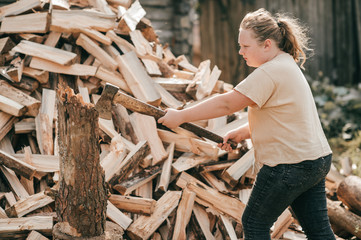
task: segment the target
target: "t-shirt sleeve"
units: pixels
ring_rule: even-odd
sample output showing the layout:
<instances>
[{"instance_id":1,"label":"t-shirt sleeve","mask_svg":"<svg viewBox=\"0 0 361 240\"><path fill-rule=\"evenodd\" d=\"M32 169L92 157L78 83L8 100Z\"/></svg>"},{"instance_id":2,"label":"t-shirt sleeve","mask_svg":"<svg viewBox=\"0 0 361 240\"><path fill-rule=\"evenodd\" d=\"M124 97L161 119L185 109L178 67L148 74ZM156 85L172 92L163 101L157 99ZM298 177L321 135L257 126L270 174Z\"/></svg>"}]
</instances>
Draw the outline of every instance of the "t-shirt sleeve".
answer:
<instances>
[{"instance_id":1,"label":"t-shirt sleeve","mask_svg":"<svg viewBox=\"0 0 361 240\"><path fill-rule=\"evenodd\" d=\"M235 86L234 90L235 90L243 94L249 98L257 104L259 108L262 108L271 96L274 91L275 85L273 81L267 73L263 70L259 68L257 68L246 78L237 85Z\"/></svg>"}]
</instances>

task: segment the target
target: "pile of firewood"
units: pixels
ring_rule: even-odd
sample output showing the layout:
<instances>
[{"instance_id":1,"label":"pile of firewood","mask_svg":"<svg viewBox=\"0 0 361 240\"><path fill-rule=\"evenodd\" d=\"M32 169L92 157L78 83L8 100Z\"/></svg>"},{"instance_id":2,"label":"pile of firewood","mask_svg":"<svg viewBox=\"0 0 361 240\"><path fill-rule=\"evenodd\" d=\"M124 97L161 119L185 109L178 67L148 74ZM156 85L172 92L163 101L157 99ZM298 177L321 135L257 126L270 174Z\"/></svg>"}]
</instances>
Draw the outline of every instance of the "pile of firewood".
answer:
<instances>
[{"instance_id":1,"label":"pile of firewood","mask_svg":"<svg viewBox=\"0 0 361 240\"><path fill-rule=\"evenodd\" d=\"M229 91L233 87L219 79L221 71L207 59L197 67L188 62L184 55L175 57L168 46L160 43L149 21L144 17L146 13L138 1L122 0L22 0L0 8L0 180L0 239L46 239L52 237L55 224L59 221L59 206L54 204L61 180L74 169L61 169L65 149L72 146L62 146L58 141L63 129L58 123L60 116L58 87L68 85L76 94L82 104L92 107L98 100L106 82L119 87L120 91L160 108L186 108L213 95ZM112 106L112 120L98 119L99 133L95 143L99 143L99 159L108 196L105 204L107 220L121 228L113 237L130 239L242 239L241 217L259 167L254 162L252 143L239 144L237 151L230 153L219 150L216 143L200 137L182 128L170 130L158 125L153 117L130 111L118 103ZM358 178L346 179L336 171L332 170L327 182L329 197L335 199L337 188L337 194L348 208L341 207L336 201L328 201L331 222L341 230L359 237L361 231L360 202L356 194L361 194L360 185L352 185ZM240 112L233 115L195 123L221 136L230 130L247 122L247 112ZM279 218L272 229L272 238L302 239L300 227L288 208ZM68 228L61 230L75 238L84 236L68 224ZM101 219L90 219L95 222Z\"/></svg>"}]
</instances>

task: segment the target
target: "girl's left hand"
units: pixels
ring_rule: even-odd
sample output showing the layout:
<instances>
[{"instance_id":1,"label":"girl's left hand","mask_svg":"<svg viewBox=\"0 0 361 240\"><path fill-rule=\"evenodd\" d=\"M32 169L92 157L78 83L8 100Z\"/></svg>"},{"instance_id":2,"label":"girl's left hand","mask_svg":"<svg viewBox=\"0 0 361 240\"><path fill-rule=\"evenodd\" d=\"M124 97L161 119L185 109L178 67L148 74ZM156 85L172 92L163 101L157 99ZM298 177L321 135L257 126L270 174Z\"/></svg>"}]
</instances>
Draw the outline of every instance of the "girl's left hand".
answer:
<instances>
[{"instance_id":1,"label":"girl's left hand","mask_svg":"<svg viewBox=\"0 0 361 240\"><path fill-rule=\"evenodd\" d=\"M166 114L162 117L158 119L158 123L160 123L171 129L173 129L177 127L184 122L182 116L181 111L179 110L169 108L165 110Z\"/></svg>"}]
</instances>

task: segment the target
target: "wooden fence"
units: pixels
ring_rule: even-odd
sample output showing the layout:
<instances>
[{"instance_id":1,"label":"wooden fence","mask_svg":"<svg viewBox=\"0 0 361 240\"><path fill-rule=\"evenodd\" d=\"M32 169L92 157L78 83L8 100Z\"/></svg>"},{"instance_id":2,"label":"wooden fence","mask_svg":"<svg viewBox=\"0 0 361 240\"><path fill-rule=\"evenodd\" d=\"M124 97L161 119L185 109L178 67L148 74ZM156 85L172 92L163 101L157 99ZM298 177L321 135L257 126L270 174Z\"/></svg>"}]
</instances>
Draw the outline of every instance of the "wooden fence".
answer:
<instances>
[{"instance_id":1,"label":"wooden fence","mask_svg":"<svg viewBox=\"0 0 361 240\"><path fill-rule=\"evenodd\" d=\"M255 10L262 7L273 13L280 12L288 13L297 18L304 24L309 27L309 35L311 39L311 46L314 50L313 56L305 64L306 69L305 73L309 75L312 79L318 79L322 77L328 77L331 83L347 86L355 85L361 82L361 1L357 0L276 0L200 0L199 5L201 45L201 59L211 59L212 63L218 66L222 71L221 79L234 85L244 78L253 70L247 67L242 57L237 54L239 49L237 40L239 24L247 12Z\"/></svg>"}]
</instances>

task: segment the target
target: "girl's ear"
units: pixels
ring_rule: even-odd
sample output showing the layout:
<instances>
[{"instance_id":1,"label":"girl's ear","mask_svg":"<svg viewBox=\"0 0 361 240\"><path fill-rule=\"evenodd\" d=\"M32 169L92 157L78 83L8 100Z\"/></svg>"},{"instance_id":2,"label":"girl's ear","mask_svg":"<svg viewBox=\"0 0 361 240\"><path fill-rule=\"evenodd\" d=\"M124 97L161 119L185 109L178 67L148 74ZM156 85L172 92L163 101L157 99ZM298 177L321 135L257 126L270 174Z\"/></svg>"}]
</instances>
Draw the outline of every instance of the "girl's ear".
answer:
<instances>
[{"instance_id":1,"label":"girl's ear","mask_svg":"<svg viewBox=\"0 0 361 240\"><path fill-rule=\"evenodd\" d=\"M270 39L266 39L264 42L264 46L265 50L267 50L271 49L273 43L272 42Z\"/></svg>"}]
</instances>

